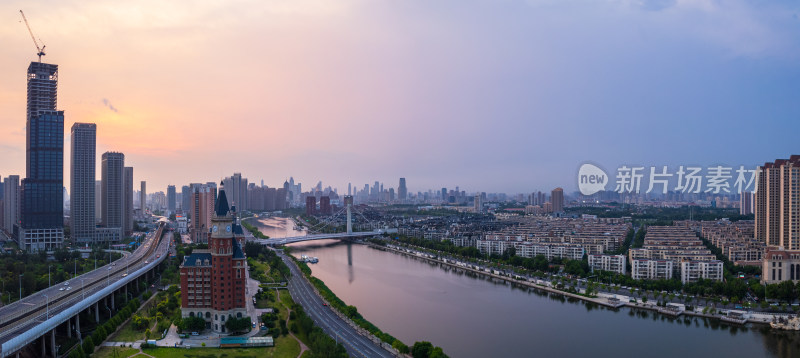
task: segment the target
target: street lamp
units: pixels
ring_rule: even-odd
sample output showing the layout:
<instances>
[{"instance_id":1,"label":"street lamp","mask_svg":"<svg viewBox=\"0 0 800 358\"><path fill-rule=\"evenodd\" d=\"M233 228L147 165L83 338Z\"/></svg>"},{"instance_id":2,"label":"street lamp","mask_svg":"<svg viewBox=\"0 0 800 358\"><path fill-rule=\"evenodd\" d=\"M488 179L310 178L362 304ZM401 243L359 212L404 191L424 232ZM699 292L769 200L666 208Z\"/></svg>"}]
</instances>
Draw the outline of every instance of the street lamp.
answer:
<instances>
[{"instance_id":1,"label":"street lamp","mask_svg":"<svg viewBox=\"0 0 800 358\"><path fill-rule=\"evenodd\" d=\"M19 286L20 284L19 292L20 302L22 298L22 292L21 281L23 274L20 274L19 277Z\"/></svg>"},{"instance_id":2,"label":"street lamp","mask_svg":"<svg viewBox=\"0 0 800 358\"><path fill-rule=\"evenodd\" d=\"M81 280L82 284L82 299L85 299L85 285L83 277Z\"/></svg>"},{"instance_id":3,"label":"street lamp","mask_svg":"<svg viewBox=\"0 0 800 358\"><path fill-rule=\"evenodd\" d=\"M46 318L45 320L49 319L49 299L48 295L44 295L44 296L46 299Z\"/></svg>"},{"instance_id":4,"label":"street lamp","mask_svg":"<svg viewBox=\"0 0 800 358\"><path fill-rule=\"evenodd\" d=\"M48 268L48 288L51 287L51 266L53 265L49 265Z\"/></svg>"}]
</instances>

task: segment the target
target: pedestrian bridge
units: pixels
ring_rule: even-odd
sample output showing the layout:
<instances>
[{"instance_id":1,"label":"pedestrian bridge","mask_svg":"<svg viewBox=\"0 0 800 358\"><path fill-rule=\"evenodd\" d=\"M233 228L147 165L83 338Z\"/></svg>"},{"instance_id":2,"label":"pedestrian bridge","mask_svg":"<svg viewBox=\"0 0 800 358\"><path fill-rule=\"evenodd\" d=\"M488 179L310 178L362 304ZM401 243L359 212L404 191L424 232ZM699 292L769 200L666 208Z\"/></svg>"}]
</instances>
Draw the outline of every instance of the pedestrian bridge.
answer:
<instances>
[{"instance_id":1,"label":"pedestrian bridge","mask_svg":"<svg viewBox=\"0 0 800 358\"><path fill-rule=\"evenodd\" d=\"M261 239L256 239L254 241L263 245L284 245L299 242L329 239L337 239L360 238L381 235L389 230L385 230L377 229L372 231L358 232L353 232L349 233L345 232L341 233L317 234L281 238Z\"/></svg>"}]
</instances>

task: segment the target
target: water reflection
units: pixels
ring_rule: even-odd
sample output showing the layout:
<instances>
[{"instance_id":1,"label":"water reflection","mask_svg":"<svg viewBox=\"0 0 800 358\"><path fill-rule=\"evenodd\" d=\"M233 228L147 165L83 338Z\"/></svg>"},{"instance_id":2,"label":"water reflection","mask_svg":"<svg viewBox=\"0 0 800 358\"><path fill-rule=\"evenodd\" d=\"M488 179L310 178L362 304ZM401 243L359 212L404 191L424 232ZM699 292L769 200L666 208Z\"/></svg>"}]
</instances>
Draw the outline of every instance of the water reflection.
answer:
<instances>
[{"instance_id":1,"label":"water reflection","mask_svg":"<svg viewBox=\"0 0 800 358\"><path fill-rule=\"evenodd\" d=\"M354 281L354 275L352 255L352 245L351 241L346 243L347 249L348 273L348 282L351 283Z\"/></svg>"}]
</instances>

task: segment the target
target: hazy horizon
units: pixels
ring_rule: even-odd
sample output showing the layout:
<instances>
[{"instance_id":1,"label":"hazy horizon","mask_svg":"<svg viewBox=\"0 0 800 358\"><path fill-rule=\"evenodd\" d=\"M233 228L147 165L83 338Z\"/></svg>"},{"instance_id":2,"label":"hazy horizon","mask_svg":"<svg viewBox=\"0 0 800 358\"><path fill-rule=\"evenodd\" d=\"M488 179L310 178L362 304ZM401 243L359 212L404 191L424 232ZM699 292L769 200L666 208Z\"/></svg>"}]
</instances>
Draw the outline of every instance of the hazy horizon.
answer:
<instances>
[{"instance_id":1,"label":"hazy horizon","mask_svg":"<svg viewBox=\"0 0 800 358\"><path fill-rule=\"evenodd\" d=\"M124 152L127 166L134 166L134 182L147 181L148 192L165 191L168 184L215 181L239 171L253 182L279 187L291 175L307 189L321 181L346 193L348 182L360 188L377 180L396 188L399 177L406 177L410 192L457 186L466 191L520 193L564 187L567 194L576 190L576 172L582 162L594 162L612 170L621 165L756 165L798 153L794 134L800 129L800 4L789 2L670 0L648 1L407 1L401 2L296 0L215 2L201 1L188 6L154 1L134 2L68 1L37 3L13 0L0 4L0 42L5 50L0 58L0 119L9 129L0 133L0 176L25 175L25 72L36 51L18 10L23 8L35 34L47 45L43 62L59 64L59 110L65 110L64 185L69 188L69 129L74 122L97 122L97 165L104 151Z\"/></svg>"}]
</instances>

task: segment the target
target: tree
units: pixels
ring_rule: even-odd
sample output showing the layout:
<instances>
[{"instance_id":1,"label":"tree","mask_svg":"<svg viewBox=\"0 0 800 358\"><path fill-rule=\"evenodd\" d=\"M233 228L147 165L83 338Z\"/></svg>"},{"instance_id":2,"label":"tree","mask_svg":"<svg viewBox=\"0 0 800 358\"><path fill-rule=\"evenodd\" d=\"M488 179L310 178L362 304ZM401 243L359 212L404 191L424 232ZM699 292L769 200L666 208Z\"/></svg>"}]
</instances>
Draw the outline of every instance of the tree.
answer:
<instances>
[{"instance_id":1,"label":"tree","mask_svg":"<svg viewBox=\"0 0 800 358\"><path fill-rule=\"evenodd\" d=\"M204 319L199 317L185 317L181 318L177 325L181 331L201 331L205 329L206 323Z\"/></svg>"},{"instance_id":2,"label":"tree","mask_svg":"<svg viewBox=\"0 0 800 358\"><path fill-rule=\"evenodd\" d=\"M440 347L434 347L432 351L430 352L429 357L430 358L447 358L449 357L445 354L444 353L442 348Z\"/></svg>"},{"instance_id":3,"label":"tree","mask_svg":"<svg viewBox=\"0 0 800 358\"><path fill-rule=\"evenodd\" d=\"M398 350L398 351L403 354L407 354L411 352L408 346L399 340L396 340L392 343L392 347Z\"/></svg>"},{"instance_id":4,"label":"tree","mask_svg":"<svg viewBox=\"0 0 800 358\"><path fill-rule=\"evenodd\" d=\"M250 317L234 318L230 316L229 317L224 325L229 331L234 333L239 332L243 332L247 331L251 328L252 324Z\"/></svg>"},{"instance_id":5,"label":"tree","mask_svg":"<svg viewBox=\"0 0 800 358\"><path fill-rule=\"evenodd\" d=\"M433 349L433 345L427 341L420 342L415 342L411 349L411 353L413 358L429 358L430 354Z\"/></svg>"},{"instance_id":6,"label":"tree","mask_svg":"<svg viewBox=\"0 0 800 358\"><path fill-rule=\"evenodd\" d=\"M94 352L94 348L95 346L91 338L92 337L87 337L84 339L83 348L84 352L86 355L90 355Z\"/></svg>"},{"instance_id":7,"label":"tree","mask_svg":"<svg viewBox=\"0 0 800 358\"><path fill-rule=\"evenodd\" d=\"M145 330L145 337L146 339L150 339L151 335L151 332L149 328Z\"/></svg>"},{"instance_id":8,"label":"tree","mask_svg":"<svg viewBox=\"0 0 800 358\"><path fill-rule=\"evenodd\" d=\"M358 312L356 307L351 305L345 307L344 312L346 316L350 318L354 318L357 316Z\"/></svg>"}]
</instances>

